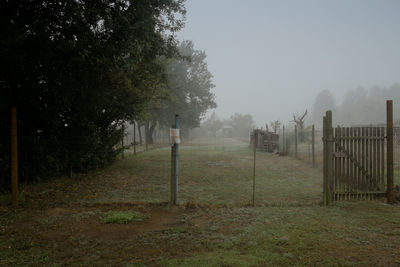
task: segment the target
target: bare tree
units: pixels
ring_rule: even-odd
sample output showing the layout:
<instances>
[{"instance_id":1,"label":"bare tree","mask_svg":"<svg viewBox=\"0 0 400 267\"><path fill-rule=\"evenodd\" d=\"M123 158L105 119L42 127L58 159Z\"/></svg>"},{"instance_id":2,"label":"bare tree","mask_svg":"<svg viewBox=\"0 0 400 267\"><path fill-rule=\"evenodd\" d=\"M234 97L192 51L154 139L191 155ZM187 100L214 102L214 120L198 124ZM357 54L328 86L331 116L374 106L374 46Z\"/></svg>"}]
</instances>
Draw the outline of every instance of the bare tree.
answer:
<instances>
[{"instance_id":1,"label":"bare tree","mask_svg":"<svg viewBox=\"0 0 400 267\"><path fill-rule=\"evenodd\" d=\"M294 114L293 117L294 120L293 120L299 128L299 130L303 131L304 127L305 118L307 114L307 109L306 109L303 115L299 116Z\"/></svg>"},{"instance_id":2,"label":"bare tree","mask_svg":"<svg viewBox=\"0 0 400 267\"><path fill-rule=\"evenodd\" d=\"M278 120L273 120L275 121L271 121L270 124L271 127L275 134L277 133L281 125L281 122Z\"/></svg>"},{"instance_id":3,"label":"bare tree","mask_svg":"<svg viewBox=\"0 0 400 267\"><path fill-rule=\"evenodd\" d=\"M307 114L307 108L303 114L304 115L293 115L294 120L292 121L295 122L298 127L299 136L300 140L300 142L304 142L305 141L304 126L305 122L305 118Z\"/></svg>"}]
</instances>

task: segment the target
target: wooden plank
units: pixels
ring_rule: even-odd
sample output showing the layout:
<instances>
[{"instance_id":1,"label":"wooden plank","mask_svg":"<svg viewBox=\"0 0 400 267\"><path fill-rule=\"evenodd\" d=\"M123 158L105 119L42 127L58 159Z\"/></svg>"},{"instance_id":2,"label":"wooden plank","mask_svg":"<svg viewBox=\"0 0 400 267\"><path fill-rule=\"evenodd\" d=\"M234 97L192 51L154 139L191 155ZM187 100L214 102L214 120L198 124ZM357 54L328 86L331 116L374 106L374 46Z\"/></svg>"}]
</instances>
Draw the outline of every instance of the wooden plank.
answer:
<instances>
[{"instance_id":1,"label":"wooden plank","mask_svg":"<svg viewBox=\"0 0 400 267\"><path fill-rule=\"evenodd\" d=\"M335 136L334 141L342 140L340 139L353 140L361 139L376 140L380 140L385 139L384 137L368 136L358 136L352 137L350 136L346 137L348 136L344 136L340 137L336 137Z\"/></svg>"},{"instance_id":2,"label":"wooden plank","mask_svg":"<svg viewBox=\"0 0 400 267\"><path fill-rule=\"evenodd\" d=\"M354 162L347 161L347 166L346 166L348 170L348 176L349 192L354 192L354 185L355 179L353 171L354 169ZM350 139L349 141L348 139L348 144L351 156L352 155L354 155L353 144L354 139ZM352 137L354 137L354 128L351 128L347 131L349 131L348 135Z\"/></svg>"},{"instance_id":3,"label":"wooden plank","mask_svg":"<svg viewBox=\"0 0 400 267\"><path fill-rule=\"evenodd\" d=\"M381 182L380 161L380 151L381 141L379 140L377 140L376 150L377 155L376 162L377 166L376 164L377 170L376 168L377 182L377 187L380 189L378 190L382 190ZM377 136L381 137L381 127L377 127Z\"/></svg>"},{"instance_id":4,"label":"wooden plank","mask_svg":"<svg viewBox=\"0 0 400 267\"><path fill-rule=\"evenodd\" d=\"M337 189L338 180L337 182L338 174L338 164L337 162L338 158L336 157L334 157L333 161L334 179L334 192L335 194L338 190ZM341 151L338 151L336 143L335 143L333 147L333 154L335 154ZM337 137L337 128L333 128L334 132L333 131L334 136L333 136L334 138Z\"/></svg>"},{"instance_id":5,"label":"wooden plank","mask_svg":"<svg viewBox=\"0 0 400 267\"><path fill-rule=\"evenodd\" d=\"M375 140L371 139L368 141L370 142L369 151L370 153L369 172L370 175L369 176L370 179L369 184L369 190L372 190L373 188L373 178L374 180L373 173L373 162L374 158L373 151L373 145L374 141ZM373 136L373 132L374 128L369 126L370 136Z\"/></svg>"},{"instance_id":6,"label":"wooden plank","mask_svg":"<svg viewBox=\"0 0 400 267\"><path fill-rule=\"evenodd\" d=\"M358 186L359 180L358 182L359 171L356 164L353 164L353 168L354 182L354 191L355 193L358 192ZM353 152L355 156L355 157L358 161L358 154L359 156L358 149L358 140L354 140L353 145ZM354 128L354 136L358 136L359 134L359 128L357 127L358 128Z\"/></svg>"},{"instance_id":7,"label":"wooden plank","mask_svg":"<svg viewBox=\"0 0 400 267\"><path fill-rule=\"evenodd\" d=\"M365 145L366 139L361 139L361 156L362 168L364 171L365 167L366 158L365 149ZM366 177L365 172L362 172L361 183L361 188L360 186L361 191L364 191L365 189ZM365 127L362 127L362 136L366 135L365 134ZM364 200L364 195L362 195L361 196Z\"/></svg>"},{"instance_id":8,"label":"wooden plank","mask_svg":"<svg viewBox=\"0 0 400 267\"><path fill-rule=\"evenodd\" d=\"M340 158L339 169L340 167L341 184L341 188L342 192L346 193L346 183L345 168L345 162L347 158L348 157L342 157L344 158ZM340 128L340 136L344 136L345 134L345 129L347 128ZM345 144L346 140L342 140L338 143L343 147L345 147ZM346 199L346 194L344 195L344 199Z\"/></svg>"},{"instance_id":9,"label":"wooden plank","mask_svg":"<svg viewBox=\"0 0 400 267\"><path fill-rule=\"evenodd\" d=\"M394 172L393 165L393 101L388 99L387 104L387 152L386 150L387 156L387 195L388 203L394 203L394 197L393 170Z\"/></svg>"},{"instance_id":10,"label":"wooden plank","mask_svg":"<svg viewBox=\"0 0 400 267\"><path fill-rule=\"evenodd\" d=\"M346 174L345 163L348 158L349 157L344 157L340 159L340 164L341 184L342 182L341 188L343 192L345 192L347 191L346 178ZM346 128L341 128L340 131L340 136L344 136L346 133ZM340 143L342 147L346 147L346 141L348 140L341 140ZM345 200L347 196L345 194Z\"/></svg>"},{"instance_id":11,"label":"wooden plank","mask_svg":"<svg viewBox=\"0 0 400 267\"><path fill-rule=\"evenodd\" d=\"M381 168L382 166L381 173L382 182L385 186L385 140L382 141L381 152ZM384 127L382 134L384 137L386 133L386 129Z\"/></svg>"},{"instance_id":12,"label":"wooden plank","mask_svg":"<svg viewBox=\"0 0 400 267\"><path fill-rule=\"evenodd\" d=\"M367 139L367 159L367 190L371 190L371 177L372 173L371 172L372 168L371 159L371 140L369 139ZM367 136L370 137L371 133L371 127L368 127L366 128L367 132ZM368 196L369 198L369 195Z\"/></svg>"}]
</instances>

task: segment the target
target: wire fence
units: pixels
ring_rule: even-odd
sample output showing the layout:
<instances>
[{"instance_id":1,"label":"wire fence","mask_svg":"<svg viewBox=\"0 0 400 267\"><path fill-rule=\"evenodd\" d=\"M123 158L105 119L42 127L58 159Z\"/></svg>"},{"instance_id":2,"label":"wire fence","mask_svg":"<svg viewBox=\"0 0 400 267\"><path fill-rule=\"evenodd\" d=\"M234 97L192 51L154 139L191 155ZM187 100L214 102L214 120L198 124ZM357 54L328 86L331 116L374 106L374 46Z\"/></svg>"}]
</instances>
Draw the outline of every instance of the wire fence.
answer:
<instances>
[{"instance_id":1,"label":"wire fence","mask_svg":"<svg viewBox=\"0 0 400 267\"><path fill-rule=\"evenodd\" d=\"M156 126L152 132L150 138L147 137L146 131L144 126L139 126L136 124L128 124L125 128L123 141L121 145L124 149L123 148L123 153L139 153L159 148L169 146L169 128L164 127Z\"/></svg>"},{"instance_id":2,"label":"wire fence","mask_svg":"<svg viewBox=\"0 0 400 267\"><path fill-rule=\"evenodd\" d=\"M306 163L311 164L315 167L322 169L323 163L323 153L322 132L320 129L316 129L312 126L304 127L304 129L299 129L295 126L287 126L281 128L279 135L279 154L286 155L298 159Z\"/></svg>"}]
</instances>

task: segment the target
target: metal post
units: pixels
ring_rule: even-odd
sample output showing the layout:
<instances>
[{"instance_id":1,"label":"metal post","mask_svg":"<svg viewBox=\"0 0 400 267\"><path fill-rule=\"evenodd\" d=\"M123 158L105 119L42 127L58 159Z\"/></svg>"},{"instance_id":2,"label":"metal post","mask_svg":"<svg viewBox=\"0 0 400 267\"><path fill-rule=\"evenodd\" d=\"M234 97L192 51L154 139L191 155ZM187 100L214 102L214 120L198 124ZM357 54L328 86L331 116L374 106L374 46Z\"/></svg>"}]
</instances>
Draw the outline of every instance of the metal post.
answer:
<instances>
[{"instance_id":1,"label":"metal post","mask_svg":"<svg viewBox=\"0 0 400 267\"><path fill-rule=\"evenodd\" d=\"M255 205L255 176L256 158L256 152L258 140L258 134L257 130L254 130L253 134L254 138L254 144L253 148L254 148L253 167L253 189L252 204L253 208Z\"/></svg>"},{"instance_id":2,"label":"metal post","mask_svg":"<svg viewBox=\"0 0 400 267\"><path fill-rule=\"evenodd\" d=\"M315 169L315 127L316 126L312 125L312 165Z\"/></svg>"},{"instance_id":3,"label":"metal post","mask_svg":"<svg viewBox=\"0 0 400 267\"><path fill-rule=\"evenodd\" d=\"M170 202L174 204L175 205L177 204L178 184L178 166L179 150L179 146L175 141L171 148L171 189ZM179 116L175 114L175 125L172 126L172 128L179 129Z\"/></svg>"},{"instance_id":4,"label":"metal post","mask_svg":"<svg viewBox=\"0 0 400 267\"><path fill-rule=\"evenodd\" d=\"M297 125L295 125L295 131L294 136L295 134L294 138L295 142L295 158L299 157L298 156L298 149L297 144L298 146L297 141Z\"/></svg>"},{"instance_id":5,"label":"metal post","mask_svg":"<svg viewBox=\"0 0 400 267\"><path fill-rule=\"evenodd\" d=\"M19 206L18 205L18 151L17 153L18 149L17 126L17 111L16 107L12 107L11 110L11 118L10 116L11 122L11 156L11 176L12 198L12 205L15 207Z\"/></svg>"},{"instance_id":6,"label":"metal post","mask_svg":"<svg viewBox=\"0 0 400 267\"><path fill-rule=\"evenodd\" d=\"M175 158L174 160L175 152L175 147L173 143L171 146L171 170L170 187L170 203L173 204L174 202L174 187L175 169L174 165L175 163ZM174 129L175 127L174 123L172 126L171 124L171 129Z\"/></svg>"},{"instance_id":7,"label":"metal post","mask_svg":"<svg viewBox=\"0 0 400 267\"><path fill-rule=\"evenodd\" d=\"M391 100L387 100L387 199L388 203L394 203L394 198L393 173L393 101Z\"/></svg>"},{"instance_id":8,"label":"metal post","mask_svg":"<svg viewBox=\"0 0 400 267\"><path fill-rule=\"evenodd\" d=\"M283 125L282 131L283 133L282 140L283 138L282 142L283 140L282 145L282 151L285 156L286 154L286 146L285 142L286 144L285 139L285 126Z\"/></svg>"}]
</instances>

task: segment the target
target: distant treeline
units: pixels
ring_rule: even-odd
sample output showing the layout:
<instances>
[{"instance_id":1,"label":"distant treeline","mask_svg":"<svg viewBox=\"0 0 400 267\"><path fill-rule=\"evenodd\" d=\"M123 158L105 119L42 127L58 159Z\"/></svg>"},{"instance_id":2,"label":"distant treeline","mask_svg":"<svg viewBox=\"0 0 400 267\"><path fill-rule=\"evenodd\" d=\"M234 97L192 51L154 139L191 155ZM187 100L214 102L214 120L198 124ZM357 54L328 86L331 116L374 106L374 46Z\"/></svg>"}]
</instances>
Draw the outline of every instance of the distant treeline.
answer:
<instances>
[{"instance_id":1,"label":"distant treeline","mask_svg":"<svg viewBox=\"0 0 400 267\"><path fill-rule=\"evenodd\" d=\"M178 42L174 34L184 26L185 10L182 0L115 1L49 1L1 1L0 6L0 30L2 34L0 45L0 117L0 173L3 189L9 180L10 128L10 106L16 106L18 115L19 168L20 180L36 180L68 173L71 169L76 172L103 166L113 161L120 150L124 124L134 121L145 126L148 138L156 124L170 126L175 114L180 114L182 128L197 127L207 109L215 107L214 96L210 91L214 86L205 61L206 53L194 49L191 41Z\"/></svg>"},{"instance_id":2,"label":"distant treeline","mask_svg":"<svg viewBox=\"0 0 400 267\"><path fill-rule=\"evenodd\" d=\"M343 99L340 103L337 103L332 93L328 90L322 91L316 96L312 110L311 122L321 126L323 116L326 110L332 110L333 114L334 124L346 126L353 125L351 126L377 124L386 124L386 100L393 100L394 104L394 117L396 121L400 119L400 83L396 83L388 87L379 87L377 86L367 89L360 87L353 89L347 91Z\"/></svg>"}]
</instances>

